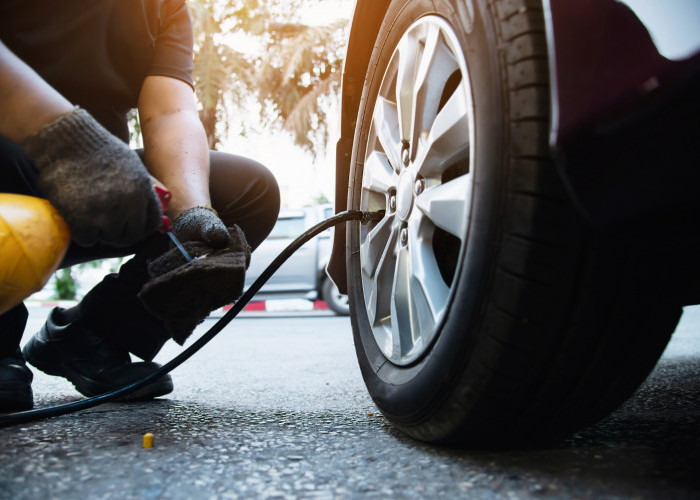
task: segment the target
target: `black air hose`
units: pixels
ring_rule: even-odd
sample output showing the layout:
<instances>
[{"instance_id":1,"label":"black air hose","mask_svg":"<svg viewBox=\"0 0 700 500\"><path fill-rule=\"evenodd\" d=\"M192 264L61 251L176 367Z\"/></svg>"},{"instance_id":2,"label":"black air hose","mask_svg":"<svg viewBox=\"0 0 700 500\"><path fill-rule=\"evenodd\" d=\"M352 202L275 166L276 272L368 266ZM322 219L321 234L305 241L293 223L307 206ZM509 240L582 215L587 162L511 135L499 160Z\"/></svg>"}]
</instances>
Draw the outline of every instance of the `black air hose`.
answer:
<instances>
[{"instance_id":1,"label":"black air hose","mask_svg":"<svg viewBox=\"0 0 700 500\"><path fill-rule=\"evenodd\" d=\"M13 425L35 421L91 408L107 402L113 401L138 389L152 381L168 373L180 365L203 347L219 333L239 314L260 289L288 258L310 239L329 228L346 221L359 220L363 223L383 218L383 212L364 212L357 210L350 210L335 215L317 224L302 234L286 247L261 274L258 278L243 294L230 310L190 346L150 375L138 381L111 392L66 404L20 412L0 416L0 427L7 427Z\"/></svg>"}]
</instances>

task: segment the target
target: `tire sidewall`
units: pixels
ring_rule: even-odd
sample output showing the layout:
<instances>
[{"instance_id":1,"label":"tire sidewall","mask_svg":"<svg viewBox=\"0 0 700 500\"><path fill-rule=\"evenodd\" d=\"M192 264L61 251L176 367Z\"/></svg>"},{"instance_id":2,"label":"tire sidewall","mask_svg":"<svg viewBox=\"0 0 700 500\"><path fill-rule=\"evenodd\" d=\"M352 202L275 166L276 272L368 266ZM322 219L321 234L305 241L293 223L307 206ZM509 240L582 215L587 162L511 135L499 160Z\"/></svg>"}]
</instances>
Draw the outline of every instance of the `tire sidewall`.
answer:
<instances>
[{"instance_id":1,"label":"tire sidewall","mask_svg":"<svg viewBox=\"0 0 700 500\"><path fill-rule=\"evenodd\" d=\"M368 320L361 282L359 256L359 223L350 224L348 230L348 270L353 328L356 351L363 376L369 391L379 409L395 423L409 427L423 422L436 412L451 395L478 342L477 333L486 301L486 291L493 274L497 250L497 221L501 203L505 159L504 146L504 109L502 91L501 65L487 6L479 1L469 2L474 19L465 19L465 1L460 7L447 0L410 0L392 3L378 37L385 45L376 44L370 63L359 111L351 163L349 207L359 208L362 179L362 166L371 116L382 76L395 47L402 35L415 20L430 13L442 16L451 24L465 52L471 80L475 117L475 142L471 153L474 157L474 187L467 242L463 247L452 296L445 319L432 345L418 362L406 367L394 365L383 356L376 343Z\"/></svg>"}]
</instances>

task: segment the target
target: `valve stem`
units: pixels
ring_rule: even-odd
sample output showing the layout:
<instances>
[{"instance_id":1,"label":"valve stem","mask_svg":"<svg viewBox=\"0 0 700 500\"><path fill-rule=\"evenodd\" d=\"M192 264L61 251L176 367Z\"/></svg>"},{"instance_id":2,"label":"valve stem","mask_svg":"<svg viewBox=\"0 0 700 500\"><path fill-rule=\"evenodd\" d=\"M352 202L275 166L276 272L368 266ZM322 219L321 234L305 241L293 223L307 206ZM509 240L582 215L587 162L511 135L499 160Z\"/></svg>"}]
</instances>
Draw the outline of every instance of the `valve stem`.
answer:
<instances>
[{"instance_id":1,"label":"valve stem","mask_svg":"<svg viewBox=\"0 0 700 500\"><path fill-rule=\"evenodd\" d=\"M385 210L377 210L379 211L367 212L362 213L361 223L377 222L382 219L385 215Z\"/></svg>"}]
</instances>

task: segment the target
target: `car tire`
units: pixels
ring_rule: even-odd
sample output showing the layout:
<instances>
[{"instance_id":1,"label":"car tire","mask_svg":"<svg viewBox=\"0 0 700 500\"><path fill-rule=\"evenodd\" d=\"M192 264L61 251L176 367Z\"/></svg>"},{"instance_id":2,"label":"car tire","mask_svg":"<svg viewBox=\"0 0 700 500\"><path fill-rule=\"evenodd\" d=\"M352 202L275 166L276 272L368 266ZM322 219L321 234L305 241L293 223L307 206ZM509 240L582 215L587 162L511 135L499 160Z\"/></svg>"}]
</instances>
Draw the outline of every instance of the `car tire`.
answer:
<instances>
[{"instance_id":1,"label":"car tire","mask_svg":"<svg viewBox=\"0 0 700 500\"><path fill-rule=\"evenodd\" d=\"M322 297L325 302L332 311L339 315L346 316L350 314L349 301L347 295L341 294L333 281L329 278L325 278L322 287Z\"/></svg>"},{"instance_id":2,"label":"car tire","mask_svg":"<svg viewBox=\"0 0 700 500\"><path fill-rule=\"evenodd\" d=\"M668 287L666 260L648 239L641 243L623 231L595 232L586 225L569 200L552 161L548 145L550 92L542 3L530 0L393 0L385 16L368 67L355 129L348 207L385 213L381 221L348 224L348 279L355 347L364 381L376 405L389 420L411 436L424 441L487 447L537 444L566 435L607 415L634 392L657 362L682 311ZM456 131L464 139L455 143Z\"/></svg>"}]
</instances>

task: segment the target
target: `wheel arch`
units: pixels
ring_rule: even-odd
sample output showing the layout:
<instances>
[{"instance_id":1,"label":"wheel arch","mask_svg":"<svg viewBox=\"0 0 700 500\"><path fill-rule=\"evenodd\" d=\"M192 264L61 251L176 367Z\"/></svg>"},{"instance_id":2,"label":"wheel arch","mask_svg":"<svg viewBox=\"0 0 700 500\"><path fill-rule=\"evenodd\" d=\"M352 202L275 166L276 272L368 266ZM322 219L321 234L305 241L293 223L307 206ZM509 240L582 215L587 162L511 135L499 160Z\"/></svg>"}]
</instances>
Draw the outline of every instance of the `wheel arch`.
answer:
<instances>
[{"instance_id":1,"label":"wheel arch","mask_svg":"<svg viewBox=\"0 0 700 500\"><path fill-rule=\"evenodd\" d=\"M354 10L343 70L341 93L340 137L336 146L336 166L335 211L339 213L347 209L350 162L356 120L361 98L364 78L377 35L391 0L357 0ZM345 224L343 223L335 229L332 250L327 269L329 275L342 293L348 293L345 255L346 251Z\"/></svg>"}]
</instances>

